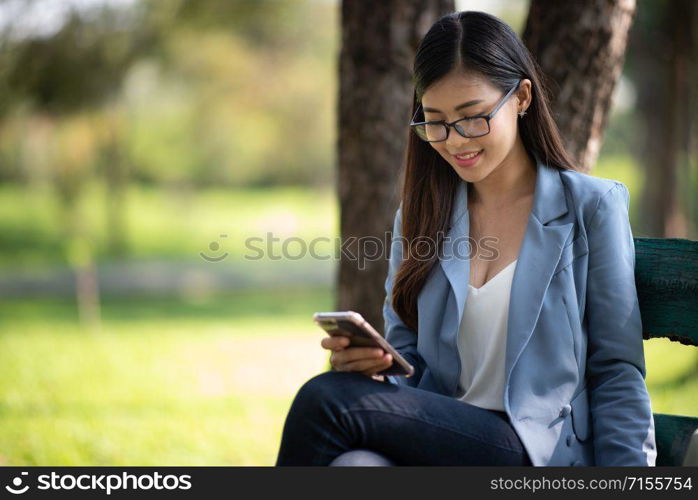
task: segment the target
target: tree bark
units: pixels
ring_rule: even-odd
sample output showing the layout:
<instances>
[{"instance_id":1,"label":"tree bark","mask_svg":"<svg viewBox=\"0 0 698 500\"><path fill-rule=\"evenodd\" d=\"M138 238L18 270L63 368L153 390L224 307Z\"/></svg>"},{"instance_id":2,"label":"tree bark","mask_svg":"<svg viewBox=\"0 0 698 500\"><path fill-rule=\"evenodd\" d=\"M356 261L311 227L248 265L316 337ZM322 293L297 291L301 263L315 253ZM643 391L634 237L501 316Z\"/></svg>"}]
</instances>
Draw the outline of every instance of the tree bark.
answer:
<instances>
[{"instance_id":1,"label":"tree bark","mask_svg":"<svg viewBox=\"0 0 698 500\"><path fill-rule=\"evenodd\" d=\"M644 0L639 3L636 26L631 32L628 69L638 90L637 109L643 126L635 148L637 161L644 167L645 179L642 197L641 216L643 235L654 237L687 237L692 213L691 203L695 186L690 183L691 152L694 147L691 135L695 125L695 111L696 45L693 32L698 22L698 10L693 0L675 0L671 2L659 2Z\"/></svg>"},{"instance_id":2,"label":"tree bark","mask_svg":"<svg viewBox=\"0 0 698 500\"><path fill-rule=\"evenodd\" d=\"M414 54L419 42L431 25L443 15L454 10L453 0L395 0L375 2L364 0L346 0L341 6L342 42L339 66L338 163L337 187L340 205L340 231L343 248L339 266L336 304L337 310L353 310L363 315L380 333L383 329L382 307L385 295L384 289L390 245L389 233L399 201L400 173L404 157L413 92L412 69Z\"/></svg>"},{"instance_id":3,"label":"tree bark","mask_svg":"<svg viewBox=\"0 0 698 500\"><path fill-rule=\"evenodd\" d=\"M621 74L628 35L635 11L635 0L596 0L561 2L557 0L531 0L529 13L523 36L523 40L549 80L552 106L565 146L572 157L585 172L589 172L597 160L611 104L612 94Z\"/></svg>"},{"instance_id":4,"label":"tree bark","mask_svg":"<svg viewBox=\"0 0 698 500\"><path fill-rule=\"evenodd\" d=\"M693 54L691 41L693 12L695 12L695 0L674 0L667 11L668 17L665 27L671 38L670 49L670 67L668 73L669 90L663 103L668 112L668 125L666 133L666 148L657 148L656 141L644 141L649 148L652 142L657 150L655 157L662 154L658 151L670 152L670 158L663 158L672 172L670 180L672 184L669 190L671 198L664 200L664 217L661 221L659 237L672 238L686 238L688 221L687 221L683 195L682 183L687 181L690 140L689 134L691 120L690 105L691 93L695 92L696 84L691 74ZM662 165L661 157L657 164Z\"/></svg>"}]
</instances>

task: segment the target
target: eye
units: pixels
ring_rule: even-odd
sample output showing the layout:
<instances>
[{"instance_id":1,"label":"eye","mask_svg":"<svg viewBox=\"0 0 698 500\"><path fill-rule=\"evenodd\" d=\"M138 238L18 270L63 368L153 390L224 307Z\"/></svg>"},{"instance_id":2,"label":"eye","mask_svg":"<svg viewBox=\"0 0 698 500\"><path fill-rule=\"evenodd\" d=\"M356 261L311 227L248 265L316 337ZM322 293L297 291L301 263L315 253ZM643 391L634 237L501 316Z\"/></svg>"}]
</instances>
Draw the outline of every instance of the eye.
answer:
<instances>
[{"instance_id":1,"label":"eye","mask_svg":"<svg viewBox=\"0 0 698 500\"><path fill-rule=\"evenodd\" d=\"M465 115L460 119L470 119L480 117L484 115L481 113L474 113L469 115Z\"/></svg>"}]
</instances>

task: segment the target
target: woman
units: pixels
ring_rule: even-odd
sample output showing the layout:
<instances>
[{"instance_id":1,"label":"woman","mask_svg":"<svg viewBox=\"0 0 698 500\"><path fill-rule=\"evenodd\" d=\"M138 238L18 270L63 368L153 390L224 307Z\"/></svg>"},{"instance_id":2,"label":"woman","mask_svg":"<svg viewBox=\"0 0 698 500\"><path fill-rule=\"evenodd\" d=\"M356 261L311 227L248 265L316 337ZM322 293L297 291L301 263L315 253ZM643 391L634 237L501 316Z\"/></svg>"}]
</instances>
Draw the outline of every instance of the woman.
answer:
<instances>
[{"instance_id":1,"label":"woman","mask_svg":"<svg viewBox=\"0 0 698 500\"><path fill-rule=\"evenodd\" d=\"M576 172L563 147L547 101L539 69L516 34L501 20L481 12L456 12L443 17L429 30L418 48L414 66L415 97L401 203L395 215L384 312L386 338L416 369L411 378L376 375L393 361L378 349L346 347L345 339L325 337L320 344L330 351L333 370L311 378L297 393L286 420L276 465L376 464L421 465L655 465L654 421L646 386L641 324L634 278L634 245L628 218L628 189L621 183Z\"/></svg>"}]
</instances>

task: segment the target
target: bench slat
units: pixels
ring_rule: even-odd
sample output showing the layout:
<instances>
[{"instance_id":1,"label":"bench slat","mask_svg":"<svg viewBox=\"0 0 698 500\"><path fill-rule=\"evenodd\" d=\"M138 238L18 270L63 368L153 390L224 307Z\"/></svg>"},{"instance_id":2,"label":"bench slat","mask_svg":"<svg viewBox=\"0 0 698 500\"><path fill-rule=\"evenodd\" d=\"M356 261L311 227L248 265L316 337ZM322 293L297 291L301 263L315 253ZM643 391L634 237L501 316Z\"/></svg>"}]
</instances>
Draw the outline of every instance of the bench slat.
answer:
<instances>
[{"instance_id":1,"label":"bench slat","mask_svg":"<svg viewBox=\"0 0 698 500\"><path fill-rule=\"evenodd\" d=\"M661 238L635 238L636 259L635 276L645 339L663 337L689 345L698 346L698 241L683 239Z\"/></svg>"},{"instance_id":2,"label":"bench slat","mask_svg":"<svg viewBox=\"0 0 698 500\"><path fill-rule=\"evenodd\" d=\"M693 433L698 427L698 418L694 417L666 414L658 413L654 413L656 441L657 447L657 457L656 466L681 466L691 437Z\"/></svg>"}]
</instances>

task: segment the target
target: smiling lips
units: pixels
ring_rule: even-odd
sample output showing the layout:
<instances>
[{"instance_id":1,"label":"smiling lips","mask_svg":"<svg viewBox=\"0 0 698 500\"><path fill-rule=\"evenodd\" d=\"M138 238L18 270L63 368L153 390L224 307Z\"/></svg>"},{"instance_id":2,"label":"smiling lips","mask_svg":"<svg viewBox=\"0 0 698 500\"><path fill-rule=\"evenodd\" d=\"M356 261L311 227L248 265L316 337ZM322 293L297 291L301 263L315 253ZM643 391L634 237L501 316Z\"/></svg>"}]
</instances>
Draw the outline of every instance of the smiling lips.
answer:
<instances>
[{"instance_id":1,"label":"smiling lips","mask_svg":"<svg viewBox=\"0 0 698 500\"><path fill-rule=\"evenodd\" d=\"M466 160L474 157L479 154L482 150L479 151L469 152L457 155L453 155L457 158L462 160Z\"/></svg>"}]
</instances>

